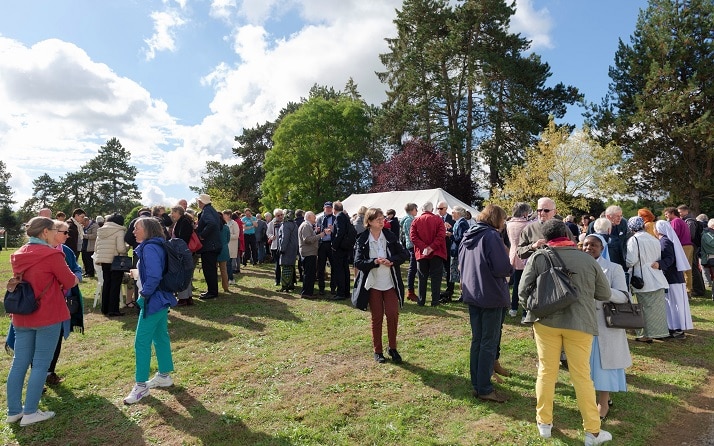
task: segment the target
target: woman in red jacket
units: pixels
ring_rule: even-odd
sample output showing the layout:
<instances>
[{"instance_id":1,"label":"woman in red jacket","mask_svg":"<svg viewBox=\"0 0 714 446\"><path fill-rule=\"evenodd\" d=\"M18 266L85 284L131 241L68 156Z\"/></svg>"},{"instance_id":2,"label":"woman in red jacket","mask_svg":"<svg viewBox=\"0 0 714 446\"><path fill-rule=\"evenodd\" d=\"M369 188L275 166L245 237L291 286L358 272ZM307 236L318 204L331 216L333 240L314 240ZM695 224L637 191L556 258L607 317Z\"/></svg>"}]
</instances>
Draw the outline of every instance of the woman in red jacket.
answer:
<instances>
[{"instance_id":1,"label":"woman in red jacket","mask_svg":"<svg viewBox=\"0 0 714 446\"><path fill-rule=\"evenodd\" d=\"M52 359L60 334L61 323L71 318L64 297L64 290L69 290L80 282L67 265L64 254L52 247L57 229L52 219L41 217L35 217L28 222L26 230L29 241L11 256L13 274L22 274L22 279L30 284L39 303L38 310L26 315L12 314L12 321L16 334L13 362L7 380L8 423L19 421L22 427L52 418L56 414L50 411L42 412L38 408L48 368ZM22 395L23 385L30 363L32 368L28 382L23 410Z\"/></svg>"}]
</instances>

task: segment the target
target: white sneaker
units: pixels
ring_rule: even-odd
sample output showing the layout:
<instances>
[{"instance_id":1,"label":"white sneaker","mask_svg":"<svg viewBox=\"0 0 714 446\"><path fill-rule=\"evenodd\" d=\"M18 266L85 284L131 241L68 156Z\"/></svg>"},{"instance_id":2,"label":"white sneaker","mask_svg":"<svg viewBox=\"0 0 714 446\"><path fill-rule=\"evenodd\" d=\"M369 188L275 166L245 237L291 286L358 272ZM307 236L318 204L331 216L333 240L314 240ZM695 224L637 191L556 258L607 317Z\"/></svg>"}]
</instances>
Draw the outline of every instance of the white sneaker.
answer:
<instances>
[{"instance_id":1,"label":"white sneaker","mask_svg":"<svg viewBox=\"0 0 714 446\"><path fill-rule=\"evenodd\" d=\"M146 384L148 388L165 387L169 387L173 385L173 379L168 375L165 377L162 376L157 372L153 378L149 380Z\"/></svg>"},{"instance_id":2,"label":"white sneaker","mask_svg":"<svg viewBox=\"0 0 714 446\"><path fill-rule=\"evenodd\" d=\"M537 423L538 429L541 437L544 438L550 438L551 436L552 424L545 424L538 422Z\"/></svg>"},{"instance_id":3,"label":"white sneaker","mask_svg":"<svg viewBox=\"0 0 714 446\"><path fill-rule=\"evenodd\" d=\"M613 439L612 434L604 430L600 430L600 431L597 437L590 433L586 433L584 442L585 446L593 446L602 444Z\"/></svg>"},{"instance_id":4,"label":"white sneaker","mask_svg":"<svg viewBox=\"0 0 714 446\"><path fill-rule=\"evenodd\" d=\"M129 395L123 400L124 404L133 404L137 402L141 399L149 394L149 388L147 384L141 385L137 383L133 388Z\"/></svg>"},{"instance_id":5,"label":"white sneaker","mask_svg":"<svg viewBox=\"0 0 714 446\"><path fill-rule=\"evenodd\" d=\"M25 426L47 420L55 416L55 412L49 411L43 412L38 409L35 413L27 415L27 414L23 415L20 421L20 426Z\"/></svg>"},{"instance_id":6,"label":"white sneaker","mask_svg":"<svg viewBox=\"0 0 714 446\"><path fill-rule=\"evenodd\" d=\"M229 285L235 285L235 281L233 280L229 280Z\"/></svg>"},{"instance_id":7,"label":"white sneaker","mask_svg":"<svg viewBox=\"0 0 714 446\"><path fill-rule=\"evenodd\" d=\"M6 419L6 423L13 423L18 421L22 419L23 415L23 413L18 413L20 414L12 415L8 415Z\"/></svg>"},{"instance_id":8,"label":"white sneaker","mask_svg":"<svg viewBox=\"0 0 714 446\"><path fill-rule=\"evenodd\" d=\"M509 316L512 317L516 317L518 312L516 311L518 310L509 310Z\"/></svg>"}]
</instances>

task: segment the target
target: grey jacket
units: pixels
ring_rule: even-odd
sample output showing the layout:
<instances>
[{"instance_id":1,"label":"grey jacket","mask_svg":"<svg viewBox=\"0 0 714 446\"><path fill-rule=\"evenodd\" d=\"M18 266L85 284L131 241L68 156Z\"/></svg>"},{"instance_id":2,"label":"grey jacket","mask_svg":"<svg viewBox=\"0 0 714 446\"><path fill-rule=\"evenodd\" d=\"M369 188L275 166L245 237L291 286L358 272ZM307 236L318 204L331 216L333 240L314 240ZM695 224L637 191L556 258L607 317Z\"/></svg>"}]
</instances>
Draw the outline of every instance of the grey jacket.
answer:
<instances>
[{"instance_id":1,"label":"grey jacket","mask_svg":"<svg viewBox=\"0 0 714 446\"><path fill-rule=\"evenodd\" d=\"M315 256L318 254L319 242L321 238L321 235L316 235L312 224L305 220L300 226L298 230L299 250L301 257Z\"/></svg>"},{"instance_id":2,"label":"grey jacket","mask_svg":"<svg viewBox=\"0 0 714 446\"><path fill-rule=\"evenodd\" d=\"M295 265L297 258L299 246L298 237L298 228L294 221L285 220L280 227L278 234L278 249L280 253L280 265Z\"/></svg>"}]
</instances>

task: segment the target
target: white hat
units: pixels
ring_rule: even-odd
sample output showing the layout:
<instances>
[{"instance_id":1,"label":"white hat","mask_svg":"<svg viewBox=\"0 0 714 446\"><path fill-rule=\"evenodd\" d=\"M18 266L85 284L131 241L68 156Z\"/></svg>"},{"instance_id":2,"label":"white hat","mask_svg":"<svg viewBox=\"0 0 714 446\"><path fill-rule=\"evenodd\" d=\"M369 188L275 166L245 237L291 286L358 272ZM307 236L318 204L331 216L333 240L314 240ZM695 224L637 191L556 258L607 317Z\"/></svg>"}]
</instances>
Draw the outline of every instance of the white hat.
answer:
<instances>
[{"instance_id":1,"label":"white hat","mask_svg":"<svg viewBox=\"0 0 714 446\"><path fill-rule=\"evenodd\" d=\"M200 194L198 198L198 201L202 202L204 204L209 204L211 203L211 199L210 195L206 194Z\"/></svg>"},{"instance_id":2,"label":"white hat","mask_svg":"<svg viewBox=\"0 0 714 446\"><path fill-rule=\"evenodd\" d=\"M98 223L103 223L105 221L103 216L97 216L95 220Z\"/></svg>"}]
</instances>

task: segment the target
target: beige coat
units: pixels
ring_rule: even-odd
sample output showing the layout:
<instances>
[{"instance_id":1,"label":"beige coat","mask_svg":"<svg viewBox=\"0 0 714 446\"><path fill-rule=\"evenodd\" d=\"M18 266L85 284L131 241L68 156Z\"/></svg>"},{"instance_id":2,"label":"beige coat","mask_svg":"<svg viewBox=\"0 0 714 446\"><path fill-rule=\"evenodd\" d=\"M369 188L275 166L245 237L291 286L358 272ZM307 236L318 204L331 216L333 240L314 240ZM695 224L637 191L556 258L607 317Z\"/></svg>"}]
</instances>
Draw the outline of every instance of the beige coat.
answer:
<instances>
[{"instance_id":1,"label":"beige coat","mask_svg":"<svg viewBox=\"0 0 714 446\"><path fill-rule=\"evenodd\" d=\"M318 254L319 242L322 235L315 235L315 231L311 223L305 221L300 226L298 232L299 252L302 257L315 256Z\"/></svg>"},{"instance_id":2,"label":"beige coat","mask_svg":"<svg viewBox=\"0 0 714 446\"><path fill-rule=\"evenodd\" d=\"M624 329L607 327L603 310L603 303L596 300L596 305L598 328L598 339L601 365L603 369L623 369L632 366L632 361L627 340L626 334ZM611 290L611 295L609 301L615 303L623 303L627 302L629 295L624 272L621 266L601 257L597 261L610 284Z\"/></svg>"},{"instance_id":3,"label":"beige coat","mask_svg":"<svg viewBox=\"0 0 714 446\"><path fill-rule=\"evenodd\" d=\"M106 222L97 232L97 237L95 247L95 264L111 263L116 255L127 255L128 247L124 241L126 231L125 227L112 222Z\"/></svg>"}]
</instances>

